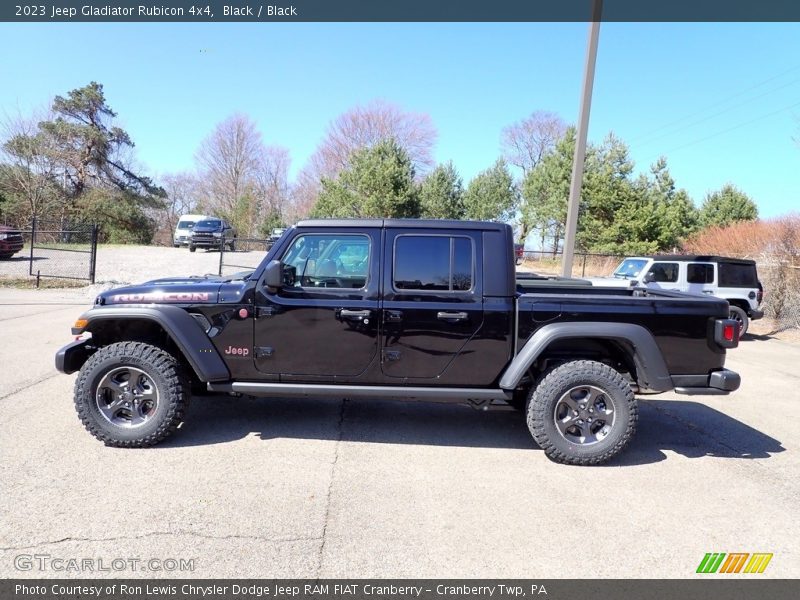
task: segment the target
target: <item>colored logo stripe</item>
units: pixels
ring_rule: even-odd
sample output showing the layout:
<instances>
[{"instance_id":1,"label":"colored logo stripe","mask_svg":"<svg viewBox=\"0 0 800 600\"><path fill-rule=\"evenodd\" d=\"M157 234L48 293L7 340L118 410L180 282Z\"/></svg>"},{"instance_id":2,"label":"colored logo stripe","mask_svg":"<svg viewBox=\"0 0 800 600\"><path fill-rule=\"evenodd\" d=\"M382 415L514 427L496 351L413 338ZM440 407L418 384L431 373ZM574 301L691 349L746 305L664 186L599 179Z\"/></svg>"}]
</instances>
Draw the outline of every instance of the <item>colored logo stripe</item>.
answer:
<instances>
[{"instance_id":1,"label":"colored logo stripe","mask_svg":"<svg viewBox=\"0 0 800 600\"><path fill-rule=\"evenodd\" d=\"M749 555L748 553L731 553L722 565L720 572L723 573L739 573L744 565Z\"/></svg>"},{"instance_id":2,"label":"colored logo stripe","mask_svg":"<svg viewBox=\"0 0 800 600\"><path fill-rule=\"evenodd\" d=\"M744 570L745 573L763 573L770 561L773 555L772 553L754 553Z\"/></svg>"},{"instance_id":3,"label":"colored logo stripe","mask_svg":"<svg viewBox=\"0 0 800 600\"><path fill-rule=\"evenodd\" d=\"M696 573L716 573L720 565L726 554L724 553L707 553L704 557L697 569Z\"/></svg>"},{"instance_id":4,"label":"colored logo stripe","mask_svg":"<svg viewBox=\"0 0 800 600\"><path fill-rule=\"evenodd\" d=\"M727 574L744 572L745 573L763 573L773 557L773 553L756 553L752 554L746 553L706 553L697 568L696 573L712 574L718 572Z\"/></svg>"}]
</instances>

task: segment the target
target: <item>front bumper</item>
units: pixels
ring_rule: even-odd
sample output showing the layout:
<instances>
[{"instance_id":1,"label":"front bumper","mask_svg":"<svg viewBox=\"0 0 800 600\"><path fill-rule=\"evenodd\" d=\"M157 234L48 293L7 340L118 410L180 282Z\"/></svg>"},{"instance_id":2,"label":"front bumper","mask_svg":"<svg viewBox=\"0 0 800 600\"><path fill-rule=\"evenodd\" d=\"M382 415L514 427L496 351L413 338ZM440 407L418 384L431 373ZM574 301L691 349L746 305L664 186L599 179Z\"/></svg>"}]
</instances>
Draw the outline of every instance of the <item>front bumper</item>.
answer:
<instances>
[{"instance_id":1,"label":"front bumper","mask_svg":"<svg viewBox=\"0 0 800 600\"><path fill-rule=\"evenodd\" d=\"M687 395L726 395L738 389L741 383L741 378L739 374L729 369L720 369L711 372L707 375L697 375L673 376L672 379L675 393Z\"/></svg>"},{"instance_id":2,"label":"front bumper","mask_svg":"<svg viewBox=\"0 0 800 600\"><path fill-rule=\"evenodd\" d=\"M757 309L751 309L749 312L749 318L752 320L757 320L763 318L764 314L764 311Z\"/></svg>"},{"instance_id":3,"label":"front bumper","mask_svg":"<svg viewBox=\"0 0 800 600\"><path fill-rule=\"evenodd\" d=\"M77 340L66 345L59 350L55 357L55 367L60 373L70 374L79 370L92 353L88 345L89 340Z\"/></svg>"},{"instance_id":4,"label":"front bumper","mask_svg":"<svg viewBox=\"0 0 800 600\"><path fill-rule=\"evenodd\" d=\"M193 238L191 241L191 245L198 247L218 248L223 243L227 243L224 238Z\"/></svg>"}]
</instances>

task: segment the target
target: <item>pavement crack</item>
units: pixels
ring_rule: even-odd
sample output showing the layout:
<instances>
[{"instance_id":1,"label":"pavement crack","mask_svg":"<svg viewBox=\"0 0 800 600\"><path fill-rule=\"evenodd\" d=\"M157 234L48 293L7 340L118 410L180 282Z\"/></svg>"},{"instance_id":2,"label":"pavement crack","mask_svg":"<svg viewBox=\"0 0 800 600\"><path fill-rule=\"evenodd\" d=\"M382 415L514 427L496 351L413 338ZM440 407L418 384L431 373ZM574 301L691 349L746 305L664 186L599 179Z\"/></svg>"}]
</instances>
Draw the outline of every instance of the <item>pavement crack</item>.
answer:
<instances>
[{"instance_id":1,"label":"pavement crack","mask_svg":"<svg viewBox=\"0 0 800 600\"><path fill-rule=\"evenodd\" d=\"M33 387L57 377L62 374L56 371L55 371L35 381L31 381L23 384L0 396L0 401L4 400L20 392Z\"/></svg>"},{"instance_id":2,"label":"pavement crack","mask_svg":"<svg viewBox=\"0 0 800 600\"><path fill-rule=\"evenodd\" d=\"M325 547L327 539L327 528L328 528L332 494L334 485L337 465L339 458L339 452L341 443L343 436L343 430L346 408L348 400L344 398L341 403L338 424L337 423L338 430L334 452L334 457L331 463L331 467L329 479L329 483L326 495L326 502L322 532L320 538L321 541L318 554L317 575L318 579L321 571Z\"/></svg>"},{"instance_id":3,"label":"pavement crack","mask_svg":"<svg viewBox=\"0 0 800 600\"><path fill-rule=\"evenodd\" d=\"M16 551L27 550L73 542L86 542L97 543L144 539L163 536L187 536L215 540L246 540L271 543L311 542L320 541L321 537L275 537L252 535L244 535L236 534L220 535L188 530L176 530L172 531L155 531L137 535L128 535L109 537L76 537L68 536L60 539L44 541L29 545L0 547L0 551Z\"/></svg>"}]
</instances>

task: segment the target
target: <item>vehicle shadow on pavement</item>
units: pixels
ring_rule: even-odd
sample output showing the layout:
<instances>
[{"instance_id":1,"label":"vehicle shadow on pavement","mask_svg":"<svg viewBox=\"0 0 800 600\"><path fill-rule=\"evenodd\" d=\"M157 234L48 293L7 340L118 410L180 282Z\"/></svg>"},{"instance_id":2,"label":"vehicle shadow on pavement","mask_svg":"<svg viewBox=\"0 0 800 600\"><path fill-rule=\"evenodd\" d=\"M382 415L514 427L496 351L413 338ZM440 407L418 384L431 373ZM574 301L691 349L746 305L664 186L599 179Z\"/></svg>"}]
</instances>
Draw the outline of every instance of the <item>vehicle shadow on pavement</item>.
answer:
<instances>
[{"instance_id":1,"label":"vehicle shadow on pavement","mask_svg":"<svg viewBox=\"0 0 800 600\"><path fill-rule=\"evenodd\" d=\"M629 448L620 456L609 464L618 466L655 463L668 457L663 451L668 450L689 458L711 457L741 459L763 459L785 450L781 442L742 422L701 402L678 400L639 400L640 407L638 431Z\"/></svg>"},{"instance_id":2,"label":"vehicle shadow on pavement","mask_svg":"<svg viewBox=\"0 0 800 600\"><path fill-rule=\"evenodd\" d=\"M528 449L538 449L529 433L522 413L506 407L493 408L487 411L476 410L466 405L378 400L351 399L343 402L337 399L272 399L232 398L224 397L194 397L187 415L187 422L180 432L157 447L205 445L232 441L255 434L266 440L280 438L335 440L376 443Z\"/></svg>"},{"instance_id":3,"label":"vehicle shadow on pavement","mask_svg":"<svg viewBox=\"0 0 800 600\"><path fill-rule=\"evenodd\" d=\"M261 399L216 396L193 398L186 424L179 433L156 448L168 448L224 443L255 435L264 440L285 438L379 443L539 450L528 430L522 413L505 407L481 411L464 405L381 400L293 399ZM659 462L668 458L664 451L671 451L689 458L711 457L744 459L765 458L785 450L781 442L725 414L699 402L676 400L641 400L638 433L627 450L608 464L612 466L640 465Z\"/></svg>"}]
</instances>

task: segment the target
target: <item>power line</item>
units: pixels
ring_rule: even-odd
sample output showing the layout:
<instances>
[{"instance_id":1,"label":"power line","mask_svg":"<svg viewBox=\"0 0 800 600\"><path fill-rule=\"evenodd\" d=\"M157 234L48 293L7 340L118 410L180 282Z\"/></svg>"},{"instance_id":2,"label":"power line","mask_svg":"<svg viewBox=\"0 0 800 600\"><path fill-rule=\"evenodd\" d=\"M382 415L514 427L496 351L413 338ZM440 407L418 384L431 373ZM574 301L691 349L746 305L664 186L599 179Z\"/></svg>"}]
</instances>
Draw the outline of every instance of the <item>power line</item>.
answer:
<instances>
[{"instance_id":1,"label":"power line","mask_svg":"<svg viewBox=\"0 0 800 600\"><path fill-rule=\"evenodd\" d=\"M725 99L711 104L697 111L695 111L668 123L635 137L630 140L631 143L641 139L647 138L653 134L681 123L696 116L701 115L712 109L725 104L733 100L746 94L751 91L782 77L787 74L800 69L800 64L799 64L733 94L728 95Z\"/></svg>"},{"instance_id":2,"label":"power line","mask_svg":"<svg viewBox=\"0 0 800 600\"><path fill-rule=\"evenodd\" d=\"M695 145L737 129L786 111L798 106L800 106L800 102L796 102L782 108L741 123L738 124L731 127L692 141L677 147L673 148L666 152L660 153L660 156L664 156L682 149Z\"/></svg>"},{"instance_id":3,"label":"power line","mask_svg":"<svg viewBox=\"0 0 800 600\"><path fill-rule=\"evenodd\" d=\"M646 146L651 144L656 141L693 127L704 122L741 107L753 101L769 95L777 91L796 84L800 82L799 78L773 89L753 97L741 103L729 107L713 114L691 122L683 126L663 134L654 137L639 144L639 146Z\"/></svg>"}]
</instances>

